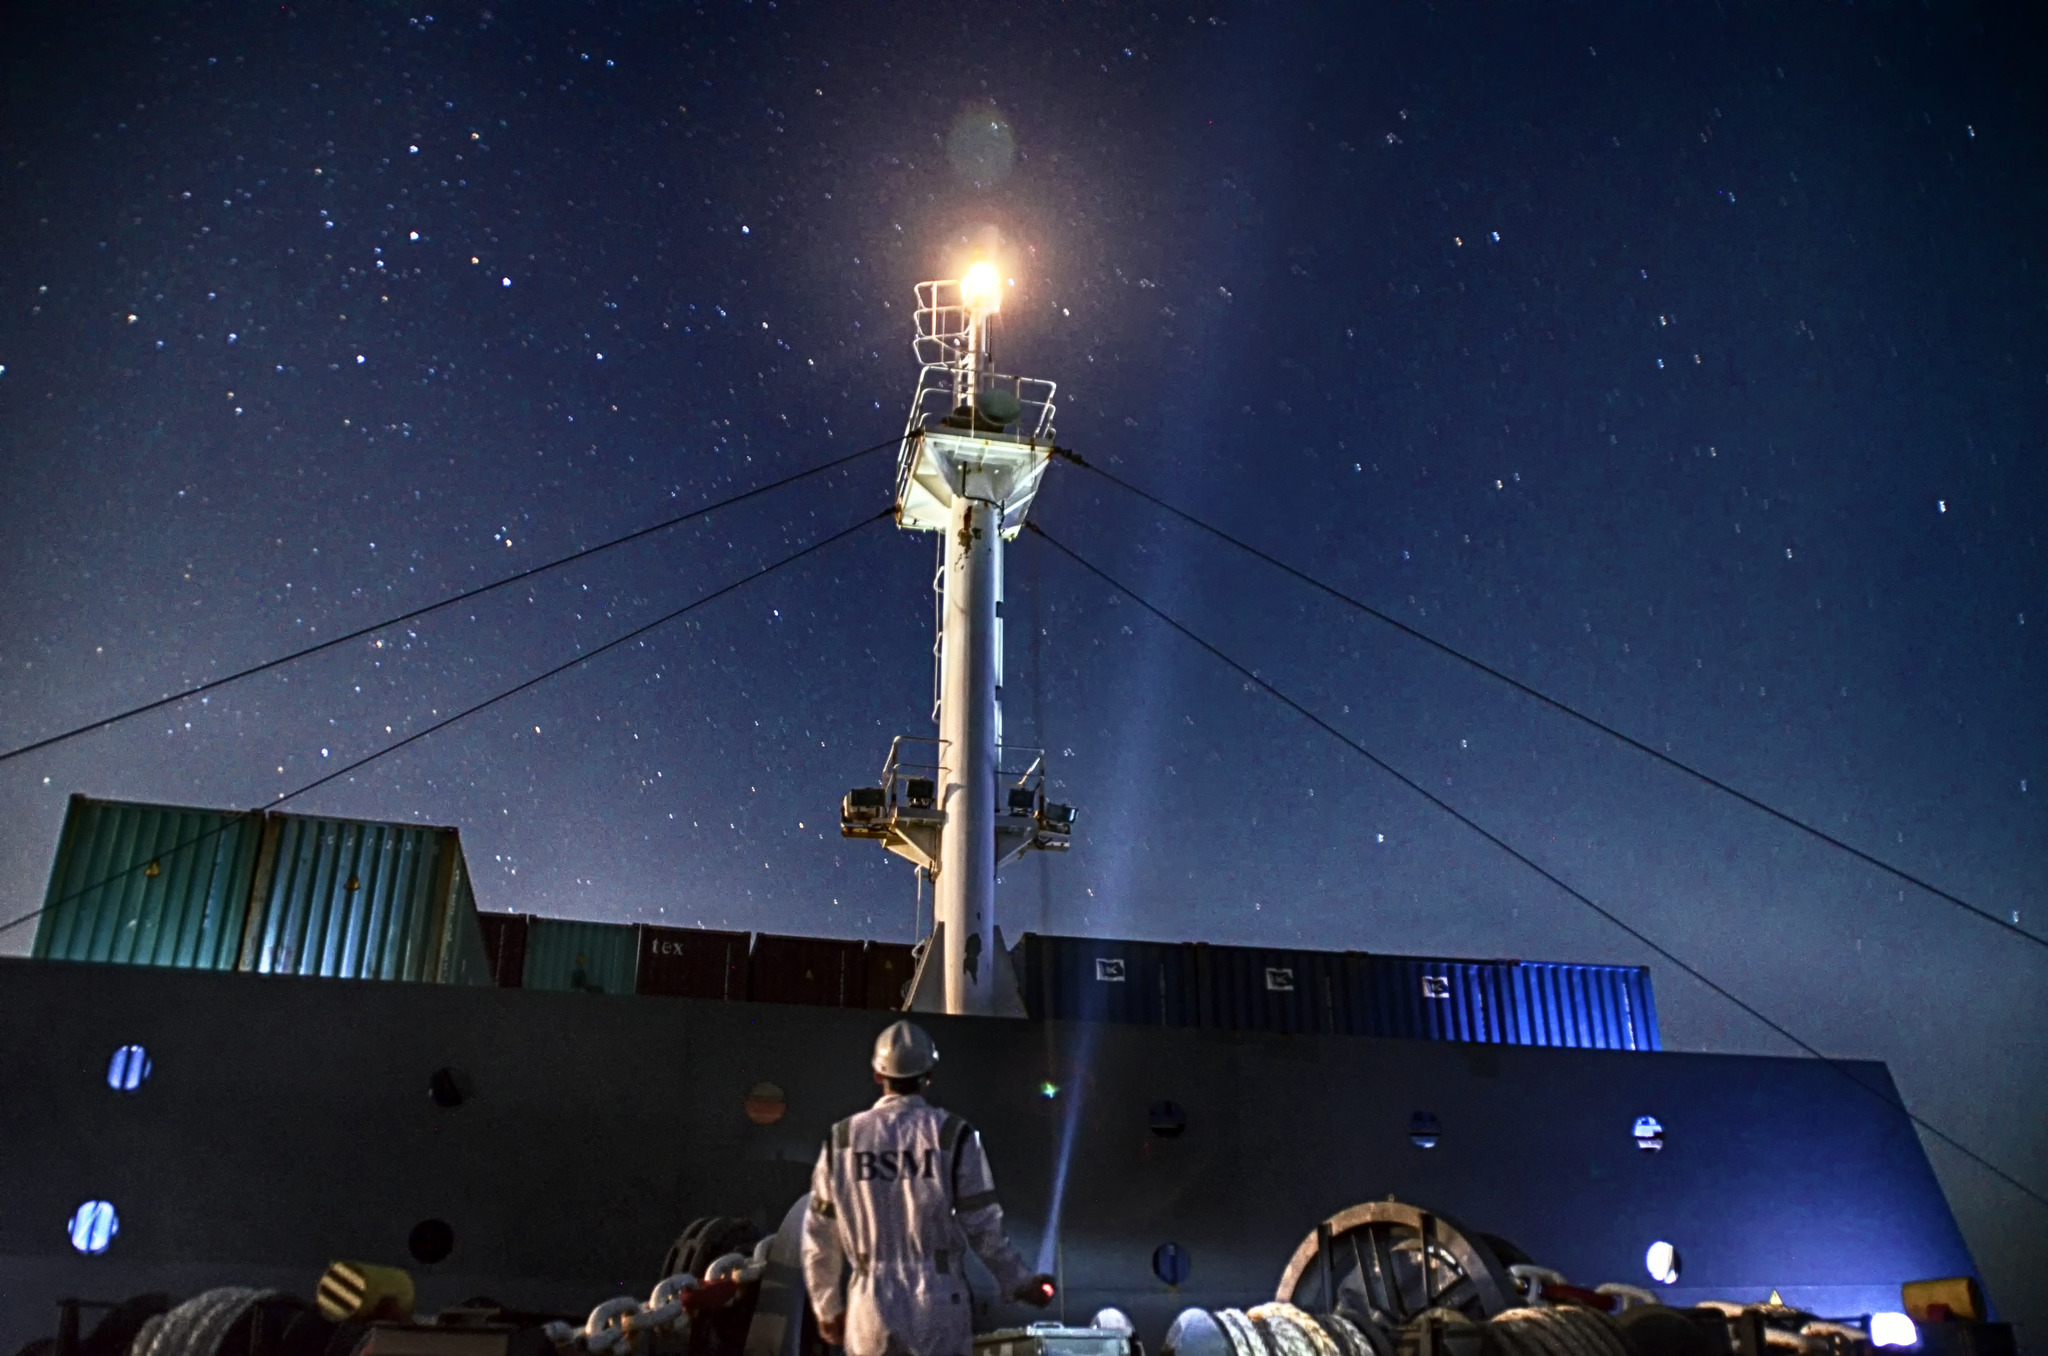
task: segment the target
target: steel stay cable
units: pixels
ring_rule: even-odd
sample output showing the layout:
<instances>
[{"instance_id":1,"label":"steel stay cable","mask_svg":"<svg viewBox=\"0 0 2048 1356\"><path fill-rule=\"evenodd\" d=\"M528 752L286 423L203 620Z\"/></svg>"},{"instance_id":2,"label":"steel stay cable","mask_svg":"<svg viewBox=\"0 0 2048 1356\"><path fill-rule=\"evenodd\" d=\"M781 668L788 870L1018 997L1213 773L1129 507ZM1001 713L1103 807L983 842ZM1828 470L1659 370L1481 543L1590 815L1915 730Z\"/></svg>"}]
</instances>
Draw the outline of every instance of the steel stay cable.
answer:
<instances>
[{"instance_id":1,"label":"steel stay cable","mask_svg":"<svg viewBox=\"0 0 2048 1356\"><path fill-rule=\"evenodd\" d=\"M2040 946L2048 947L2048 939L2005 919L1794 816L1588 714L1348 594L1065 449L1056 449L1058 455L1303 583L1504 684L1534 700L1579 721L1676 770L1925 893Z\"/></svg>"},{"instance_id":2,"label":"steel stay cable","mask_svg":"<svg viewBox=\"0 0 2048 1356\"><path fill-rule=\"evenodd\" d=\"M177 692L0 753L0 763L38 751L299 660L538 575L646 537L844 465L901 442L900 435L805 470L544 563L523 569L490 583L468 589L414 609L238 671L185 688Z\"/></svg>"},{"instance_id":3,"label":"steel stay cable","mask_svg":"<svg viewBox=\"0 0 2048 1356\"><path fill-rule=\"evenodd\" d=\"M1034 523L1026 523L1028 530L1253 684L1496 847L1785 1040L2002 1181L2040 1205L2048 1208L2048 1198L1900 1103L1863 1081L1841 1063L1824 1053L1681 958L1446 801L1407 776L1248 667L1244 665Z\"/></svg>"},{"instance_id":4,"label":"steel stay cable","mask_svg":"<svg viewBox=\"0 0 2048 1356\"><path fill-rule=\"evenodd\" d=\"M375 761L616 648L860 531L865 527L893 516L893 507L858 522L698 598L689 603L413 733L265 803L240 813L248 815L271 809L358 770ZM0 925L2 933L48 911L147 868L146 862L129 866ZM223 824L158 852L154 861L201 844L225 832L229 825Z\"/></svg>"}]
</instances>

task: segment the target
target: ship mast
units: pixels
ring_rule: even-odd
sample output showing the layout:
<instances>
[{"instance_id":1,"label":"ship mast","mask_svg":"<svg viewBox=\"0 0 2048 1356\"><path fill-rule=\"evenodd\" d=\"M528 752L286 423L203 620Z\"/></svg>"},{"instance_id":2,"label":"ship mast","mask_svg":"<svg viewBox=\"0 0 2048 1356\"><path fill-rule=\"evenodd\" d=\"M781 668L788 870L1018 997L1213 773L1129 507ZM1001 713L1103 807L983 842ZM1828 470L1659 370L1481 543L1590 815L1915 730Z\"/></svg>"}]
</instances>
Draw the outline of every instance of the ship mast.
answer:
<instances>
[{"instance_id":1,"label":"ship mast","mask_svg":"<svg viewBox=\"0 0 2048 1356\"><path fill-rule=\"evenodd\" d=\"M1030 850L1065 850L1075 817L1072 807L1045 801L1043 751L1004 747L1001 732L1003 545L1021 530L1053 450L1054 383L999 373L994 365L990 340L1005 286L994 265L977 262L962 278L918 284L915 349L921 368L898 463L896 514L900 528L940 536L937 739L899 736L891 745L879 786L852 790L842 805L842 834L873 839L917 864L934 882L933 928L907 1006L963 1014L1021 1014L1006 957L998 948L995 927L996 868Z\"/></svg>"}]
</instances>

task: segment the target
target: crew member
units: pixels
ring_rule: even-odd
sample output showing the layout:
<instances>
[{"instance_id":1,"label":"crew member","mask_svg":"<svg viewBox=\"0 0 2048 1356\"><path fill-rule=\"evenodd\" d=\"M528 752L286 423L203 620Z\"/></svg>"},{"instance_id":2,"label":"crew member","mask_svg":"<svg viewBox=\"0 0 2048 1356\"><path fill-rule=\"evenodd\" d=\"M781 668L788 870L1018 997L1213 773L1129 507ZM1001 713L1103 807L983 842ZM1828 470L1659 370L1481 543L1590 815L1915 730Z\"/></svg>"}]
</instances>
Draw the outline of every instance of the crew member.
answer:
<instances>
[{"instance_id":1,"label":"crew member","mask_svg":"<svg viewBox=\"0 0 2048 1356\"><path fill-rule=\"evenodd\" d=\"M1043 1308L1054 1295L1052 1277L1033 1274L1007 1239L991 1173L978 1133L961 1118L928 1104L921 1095L939 1056L929 1034L910 1021L897 1021L877 1037L871 1063L884 1095L872 1107L834 1125L815 1168L804 1231L803 1264L809 1296L824 1339L853 1356L971 1356L971 1302L964 1267L967 1247L980 1256L1005 1295ZM840 1283L843 1263L851 1263L851 1282L843 1296Z\"/></svg>"}]
</instances>

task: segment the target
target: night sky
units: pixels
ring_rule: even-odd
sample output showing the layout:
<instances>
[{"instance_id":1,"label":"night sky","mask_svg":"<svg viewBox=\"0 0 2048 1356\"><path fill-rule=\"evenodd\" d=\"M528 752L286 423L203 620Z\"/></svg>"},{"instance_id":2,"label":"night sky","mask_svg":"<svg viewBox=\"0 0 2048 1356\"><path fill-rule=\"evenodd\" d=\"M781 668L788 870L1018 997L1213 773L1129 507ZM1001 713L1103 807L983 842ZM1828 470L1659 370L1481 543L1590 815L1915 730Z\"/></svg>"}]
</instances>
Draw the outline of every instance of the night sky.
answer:
<instances>
[{"instance_id":1,"label":"night sky","mask_svg":"<svg viewBox=\"0 0 2048 1356\"><path fill-rule=\"evenodd\" d=\"M2017 7L1888 5L997 6L956 4L454 5L11 5L0 135L1 738L9 748L840 456L897 433L912 387L910 289L991 250L1013 280L996 342L1005 369L1059 381L1061 443L1403 620L2031 931L2048 936L2048 709L2044 681L2048 44ZM1618 914L1830 1054L1887 1060L1914 1110L2048 1192L2048 950L1912 890L1426 650L1071 466L1058 465L1035 511L1049 531ZM838 797L873 776L894 733L930 734L933 541L880 524L289 807L460 826L485 909L908 940L911 868L836 831ZM1074 853L1008 872L1003 929L1652 964L1668 1047L1790 1054L1792 1048L1029 536L1008 553L1006 720L1011 742L1050 749L1055 793L1083 807ZM0 897L10 918L38 906L68 794L252 807L888 506L888 451L712 517L111 731L0 765ZM1934 1143L1929 1150L1998 1301L2047 1329L2048 1211Z\"/></svg>"}]
</instances>

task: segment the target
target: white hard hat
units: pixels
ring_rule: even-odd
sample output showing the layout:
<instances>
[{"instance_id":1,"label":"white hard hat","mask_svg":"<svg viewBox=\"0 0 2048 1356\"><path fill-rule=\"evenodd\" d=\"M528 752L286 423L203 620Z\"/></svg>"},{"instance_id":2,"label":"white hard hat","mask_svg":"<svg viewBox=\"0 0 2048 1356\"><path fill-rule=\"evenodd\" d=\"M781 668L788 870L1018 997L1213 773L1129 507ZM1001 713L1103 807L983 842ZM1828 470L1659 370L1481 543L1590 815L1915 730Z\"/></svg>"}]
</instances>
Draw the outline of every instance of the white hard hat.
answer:
<instances>
[{"instance_id":1,"label":"white hard hat","mask_svg":"<svg viewBox=\"0 0 2048 1356\"><path fill-rule=\"evenodd\" d=\"M890 1078L920 1077L930 1073L938 1060L937 1049L928 1033L910 1021L900 1019L880 1033L875 1041L871 1064L875 1072Z\"/></svg>"}]
</instances>

